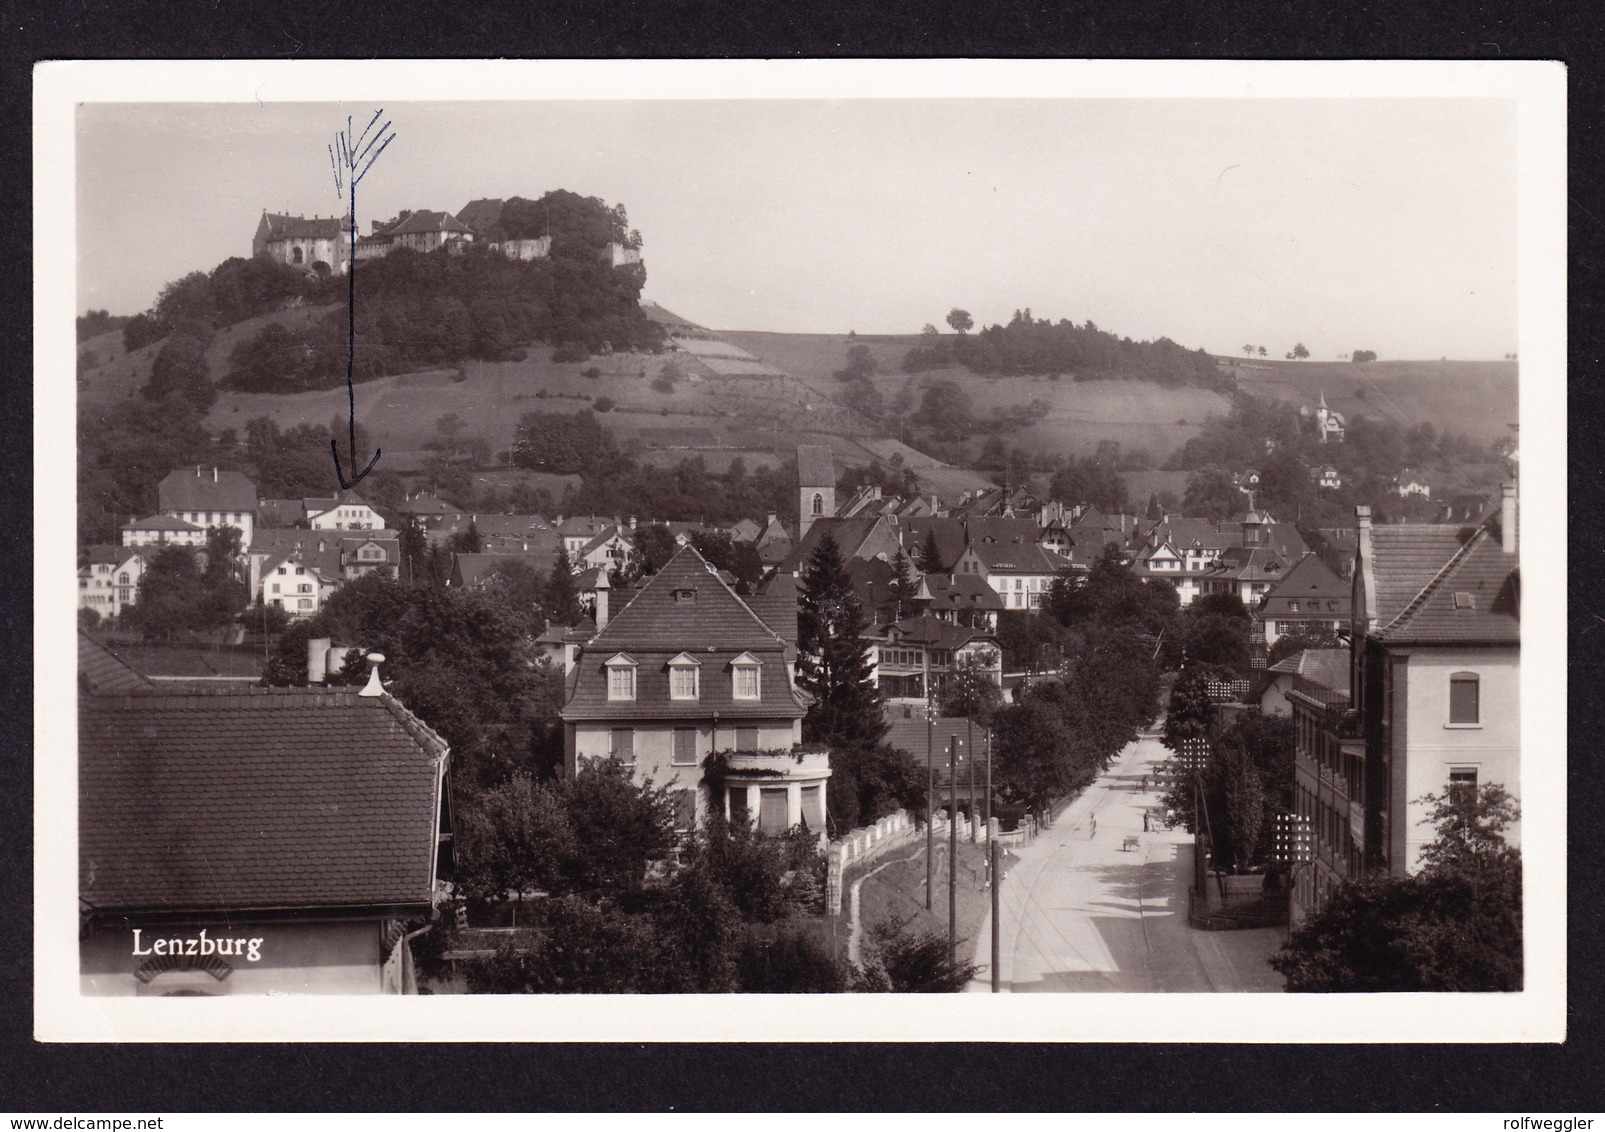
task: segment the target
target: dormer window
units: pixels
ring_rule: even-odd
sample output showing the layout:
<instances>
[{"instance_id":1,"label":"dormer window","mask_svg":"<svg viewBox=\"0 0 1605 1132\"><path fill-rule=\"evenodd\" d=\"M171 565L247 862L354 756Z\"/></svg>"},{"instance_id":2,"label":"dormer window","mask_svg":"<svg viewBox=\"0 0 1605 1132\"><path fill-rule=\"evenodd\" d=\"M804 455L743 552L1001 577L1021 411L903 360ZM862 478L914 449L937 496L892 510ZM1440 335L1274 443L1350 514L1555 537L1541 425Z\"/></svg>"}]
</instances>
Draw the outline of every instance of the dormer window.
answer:
<instances>
[{"instance_id":1,"label":"dormer window","mask_svg":"<svg viewBox=\"0 0 1605 1132\"><path fill-rule=\"evenodd\" d=\"M732 697L737 700L758 700L761 696L761 662L749 653L743 653L732 662Z\"/></svg>"},{"instance_id":2,"label":"dormer window","mask_svg":"<svg viewBox=\"0 0 1605 1132\"><path fill-rule=\"evenodd\" d=\"M681 653L669 662L670 700L693 701L698 699L699 693L698 675L700 662L686 653Z\"/></svg>"},{"instance_id":3,"label":"dormer window","mask_svg":"<svg viewBox=\"0 0 1605 1132\"><path fill-rule=\"evenodd\" d=\"M673 600L677 603L694 603L696 600L697 592L695 588L680 588L673 591Z\"/></svg>"},{"instance_id":4,"label":"dormer window","mask_svg":"<svg viewBox=\"0 0 1605 1132\"><path fill-rule=\"evenodd\" d=\"M636 699L636 677L637 663L626 654L620 653L605 662L604 667L607 672L608 701L632 701Z\"/></svg>"}]
</instances>

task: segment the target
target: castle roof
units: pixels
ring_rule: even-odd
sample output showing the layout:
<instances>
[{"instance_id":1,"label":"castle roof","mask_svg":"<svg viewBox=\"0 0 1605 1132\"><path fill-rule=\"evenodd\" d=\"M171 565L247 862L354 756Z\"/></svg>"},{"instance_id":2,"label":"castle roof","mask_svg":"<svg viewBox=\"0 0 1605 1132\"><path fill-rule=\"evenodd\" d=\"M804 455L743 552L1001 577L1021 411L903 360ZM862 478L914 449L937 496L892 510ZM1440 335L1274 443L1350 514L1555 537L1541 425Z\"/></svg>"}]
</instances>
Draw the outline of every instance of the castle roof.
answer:
<instances>
[{"instance_id":1,"label":"castle roof","mask_svg":"<svg viewBox=\"0 0 1605 1132\"><path fill-rule=\"evenodd\" d=\"M502 198L480 198L471 201L456 214L456 220L477 234L486 234L499 225L504 202Z\"/></svg>"},{"instance_id":2,"label":"castle roof","mask_svg":"<svg viewBox=\"0 0 1605 1132\"><path fill-rule=\"evenodd\" d=\"M347 227L341 217L319 217L309 218L282 214L264 213L263 217L267 230L266 238L270 240L297 239L341 239Z\"/></svg>"},{"instance_id":3,"label":"castle roof","mask_svg":"<svg viewBox=\"0 0 1605 1132\"><path fill-rule=\"evenodd\" d=\"M389 231L388 235L395 236L441 232L471 234L470 229L448 213L424 210L415 212Z\"/></svg>"}]
</instances>

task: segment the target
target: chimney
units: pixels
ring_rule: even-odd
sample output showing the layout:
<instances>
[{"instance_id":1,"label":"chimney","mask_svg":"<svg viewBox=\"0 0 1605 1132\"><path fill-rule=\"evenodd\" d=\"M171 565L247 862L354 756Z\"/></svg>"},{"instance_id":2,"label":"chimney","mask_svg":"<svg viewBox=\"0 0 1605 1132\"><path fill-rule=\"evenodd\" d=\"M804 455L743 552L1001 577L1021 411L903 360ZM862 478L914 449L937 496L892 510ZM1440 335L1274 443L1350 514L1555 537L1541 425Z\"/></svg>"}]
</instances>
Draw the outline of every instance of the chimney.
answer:
<instances>
[{"instance_id":1,"label":"chimney","mask_svg":"<svg viewBox=\"0 0 1605 1132\"><path fill-rule=\"evenodd\" d=\"M596 583L595 612L596 629L600 633L606 626L609 619L609 592L610 586L605 572L601 572Z\"/></svg>"},{"instance_id":2,"label":"chimney","mask_svg":"<svg viewBox=\"0 0 1605 1132\"><path fill-rule=\"evenodd\" d=\"M628 522L629 529L633 531L637 529L637 516L631 515Z\"/></svg>"},{"instance_id":3,"label":"chimney","mask_svg":"<svg viewBox=\"0 0 1605 1132\"><path fill-rule=\"evenodd\" d=\"M384 694L384 689L380 677L380 665L384 662L385 658L383 654L376 652L367 654L366 658L371 666L368 681L364 688L358 693L359 696L373 698Z\"/></svg>"},{"instance_id":4,"label":"chimney","mask_svg":"<svg viewBox=\"0 0 1605 1132\"><path fill-rule=\"evenodd\" d=\"M775 524L777 517L777 513L772 510L766 511L766 528Z\"/></svg>"},{"instance_id":5,"label":"chimney","mask_svg":"<svg viewBox=\"0 0 1605 1132\"><path fill-rule=\"evenodd\" d=\"M310 684L322 684L326 682L328 658L332 643L330 638L314 638L307 641L307 662L308 680Z\"/></svg>"},{"instance_id":6,"label":"chimney","mask_svg":"<svg viewBox=\"0 0 1605 1132\"><path fill-rule=\"evenodd\" d=\"M218 468L215 465L212 470L213 472L213 479L214 483L218 482L219 476Z\"/></svg>"},{"instance_id":7,"label":"chimney","mask_svg":"<svg viewBox=\"0 0 1605 1132\"><path fill-rule=\"evenodd\" d=\"M1501 489L1500 524L1502 550L1508 554L1514 554L1517 549L1517 510L1516 487L1515 483L1503 483Z\"/></svg>"},{"instance_id":8,"label":"chimney","mask_svg":"<svg viewBox=\"0 0 1605 1132\"><path fill-rule=\"evenodd\" d=\"M326 540L321 537L318 541L318 549L320 553L326 552Z\"/></svg>"}]
</instances>

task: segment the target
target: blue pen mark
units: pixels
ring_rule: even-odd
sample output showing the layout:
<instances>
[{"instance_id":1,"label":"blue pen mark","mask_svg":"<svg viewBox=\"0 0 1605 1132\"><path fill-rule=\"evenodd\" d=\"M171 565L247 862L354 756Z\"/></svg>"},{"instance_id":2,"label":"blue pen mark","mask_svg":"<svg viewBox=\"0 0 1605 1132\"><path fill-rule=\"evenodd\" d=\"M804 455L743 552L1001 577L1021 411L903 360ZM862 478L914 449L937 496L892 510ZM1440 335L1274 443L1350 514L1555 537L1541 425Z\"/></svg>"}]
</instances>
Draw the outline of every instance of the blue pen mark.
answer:
<instances>
[{"instance_id":1,"label":"blue pen mark","mask_svg":"<svg viewBox=\"0 0 1605 1132\"><path fill-rule=\"evenodd\" d=\"M367 465L357 472L356 430L354 392L356 238L357 234L356 191L357 185L396 136L389 119L375 131L374 127L384 112L379 109L361 134L353 140L352 121L348 116L347 125L328 149L337 194L343 196L349 191L350 249L347 268L348 282L348 351L347 374L349 423L348 457L352 478L348 480L343 469L336 439L331 438L331 448L339 481L343 490L353 487L376 467L382 451L377 448Z\"/></svg>"}]
</instances>

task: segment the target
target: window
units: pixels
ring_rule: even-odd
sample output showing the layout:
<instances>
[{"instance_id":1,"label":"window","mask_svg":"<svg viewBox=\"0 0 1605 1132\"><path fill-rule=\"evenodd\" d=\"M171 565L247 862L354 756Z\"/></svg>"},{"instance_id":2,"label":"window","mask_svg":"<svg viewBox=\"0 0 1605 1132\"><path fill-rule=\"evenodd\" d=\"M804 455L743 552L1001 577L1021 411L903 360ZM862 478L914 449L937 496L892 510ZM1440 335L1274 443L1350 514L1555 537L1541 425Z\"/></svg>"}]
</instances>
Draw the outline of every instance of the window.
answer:
<instances>
[{"instance_id":1,"label":"window","mask_svg":"<svg viewBox=\"0 0 1605 1132\"><path fill-rule=\"evenodd\" d=\"M636 699L636 663L624 654L620 654L607 661L605 665L608 675L608 700L613 701L628 701Z\"/></svg>"},{"instance_id":2,"label":"window","mask_svg":"<svg viewBox=\"0 0 1605 1132\"><path fill-rule=\"evenodd\" d=\"M295 569L295 575L305 575L305 568L301 566L297 566Z\"/></svg>"},{"instance_id":3,"label":"window","mask_svg":"<svg viewBox=\"0 0 1605 1132\"><path fill-rule=\"evenodd\" d=\"M1450 767L1448 774L1448 791L1451 798L1457 800L1468 800L1474 796L1478 788L1478 769L1474 767Z\"/></svg>"},{"instance_id":4,"label":"window","mask_svg":"<svg viewBox=\"0 0 1605 1132\"><path fill-rule=\"evenodd\" d=\"M817 492L813 494L811 504L811 513L816 516L823 515L823 499L822 494Z\"/></svg>"},{"instance_id":5,"label":"window","mask_svg":"<svg viewBox=\"0 0 1605 1132\"><path fill-rule=\"evenodd\" d=\"M299 608L303 610L310 610L313 606L313 601L309 598L301 598L299 601Z\"/></svg>"},{"instance_id":6,"label":"window","mask_svg":"<svg viewBox=\"0 0 1605 1132\"><path fill-rule=\"evenodd\" d=\"M616 728L611 730L610 737L610 755L616 761L627 766L634 765L635 759L633 741L634 733L632 729L624 728Z\"/></svg>"},{"instance_id":7,"label":"window","mask_svg":"<svg viewBox=\"0 0 1605 1132\"><path fill-rule=\"evenodd\" d=\"M1290 600L1288 604L1288 611L1294 613L1299 612L1299 603L1295 600Z\"/></svg>"},{"instance_id":8,"label":"window","mask_svg":"<svg viewBox=\"0 0 1605 1132\"><path fill-rule=\"evenodd\" d=\"M276 582L272 586L272 592L276 594L281 592L280 584Z\"/></svg>"},{"instance_id":9,"label":"window","mask_svg":"<svg viewBox=\"0 0 1605 1132\"><path fill-rule=\"evenodd\" d=\"M733 685L732 692L734 698L740 700L755 700L760 698L760 674L761 670L759 662L747 653L733 661L732 672Z\"/></svg>"},{"instance_id":10,"label":"window","mask_svg":"<svg viewBox=\"0 0 1605 1132\"><path fill-rule=\"evenodd\" d=\"M693 789L681 789L673 792L673 798L675 809L675 831L687 831L695 827L696 815L696 801L697 791Z\"/></svg>"},{"instance_id":11,"label":"window","mask_svg":"<svg viewBox=\"0 0 1605 1132\"><path fill-rule=\"evenodd\" d=\"M120 585L126 585L130 584L130 575L126 571L119 574L119 578L118 580Z\"/></svg>"},{"instance_id":12,"label":"window","mask_svg":"<svg viewBox=\"0 0 1605 1132\"><path fill-rule=\"evenodd\" d=\"M754 751L758 749L759 733L757 727L737 727L736 732L736 749L740 751Z\"/></svg>"},{"instance_id":13,"label":"window","mask_svg":"<svg viewBox=\"0 0 1605 1132\"><path fill-rule=\"evenodd\" d=\"M297 588L298 593L306 594L311 592L312 588L310 583L300 583Z\"/></svg>"},{"instance_id":14,"label":"window","mask_svg":"<svg viewBox=\"0 0 1605 1132\"><path fill-rule=\"evenodd\" d=\"M669 662L670 692L670 700L696 700L699 694L698 681L699 662L688 654L682 653Z\"/></svg>"},{"instance_id":15,"label":"window","mask_svg":"<svg viewBox=\"0 0 1605 1132\"><path fill-rule=\"evenodd\" d=\"M1449 725L1474 726L1480 724L1480 678L1474 673L1463 672L1450 675L1450 686Z\"/></svg>"},{"instance_id":16,"label":"window","mask_svg":"<svg viewBox=\"0 0 1605 1132\"><path fill-rule=\"evenodd\" d=\"M672 764L677 765L694 765L696 761L696 740L697 736L695 728L676 728L673 735Z\"/></svg>"}]
</instances>

